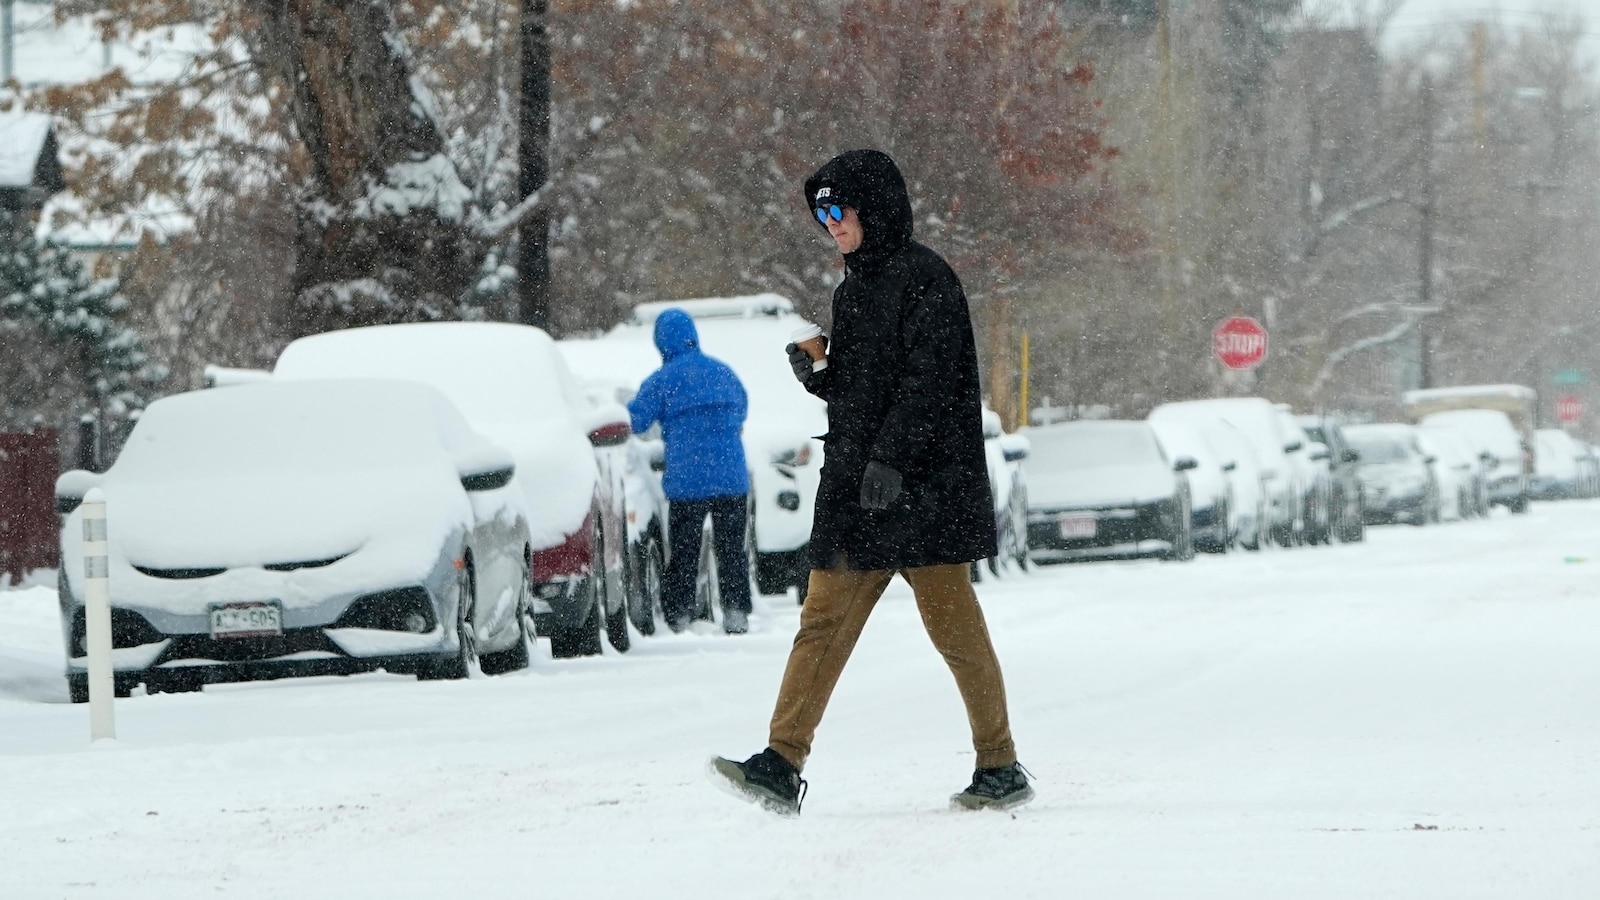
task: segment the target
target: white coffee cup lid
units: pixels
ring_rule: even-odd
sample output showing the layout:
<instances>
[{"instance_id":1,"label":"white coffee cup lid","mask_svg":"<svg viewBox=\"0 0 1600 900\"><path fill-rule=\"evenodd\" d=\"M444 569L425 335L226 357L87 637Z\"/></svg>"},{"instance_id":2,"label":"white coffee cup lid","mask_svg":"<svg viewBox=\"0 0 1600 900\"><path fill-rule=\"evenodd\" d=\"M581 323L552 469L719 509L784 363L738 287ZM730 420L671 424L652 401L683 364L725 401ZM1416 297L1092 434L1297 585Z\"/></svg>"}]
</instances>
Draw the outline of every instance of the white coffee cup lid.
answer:
<instances>
[{"instance_id":1,"label":"white coffee cup lid","mask_svg":"<svg viewBox=\"0 0 1600 900\"><path fill-rule=\"evenodd\" d=\"M800 342L822 335L822 330L820 326L816 324L807 324L807 325L794 331L791 336L793 341Z\"/></svg>"}]
</instances>

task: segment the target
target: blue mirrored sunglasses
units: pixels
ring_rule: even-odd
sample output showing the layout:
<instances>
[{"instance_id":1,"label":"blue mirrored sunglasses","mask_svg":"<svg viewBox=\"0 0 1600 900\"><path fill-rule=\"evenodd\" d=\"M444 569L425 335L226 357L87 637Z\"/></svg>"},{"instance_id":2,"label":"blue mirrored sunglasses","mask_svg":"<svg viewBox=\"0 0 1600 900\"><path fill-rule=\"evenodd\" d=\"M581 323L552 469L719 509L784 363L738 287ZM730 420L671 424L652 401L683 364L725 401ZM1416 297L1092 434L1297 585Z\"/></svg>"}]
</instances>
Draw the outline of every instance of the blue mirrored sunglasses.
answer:
<instances>
[{"instance_id":1,"label":"blue mirrored sunglasses","mask_svg":"<svg viewBox=\"0 0 1600 900\"><path fill-rule=\"evenodd\" d=\"M818 221L826 227L830 219L835 222L841 222L843 217L843 209L837 204L824 207L818 207L814 209L814 213Z\"/></svg>"}]
</instances>

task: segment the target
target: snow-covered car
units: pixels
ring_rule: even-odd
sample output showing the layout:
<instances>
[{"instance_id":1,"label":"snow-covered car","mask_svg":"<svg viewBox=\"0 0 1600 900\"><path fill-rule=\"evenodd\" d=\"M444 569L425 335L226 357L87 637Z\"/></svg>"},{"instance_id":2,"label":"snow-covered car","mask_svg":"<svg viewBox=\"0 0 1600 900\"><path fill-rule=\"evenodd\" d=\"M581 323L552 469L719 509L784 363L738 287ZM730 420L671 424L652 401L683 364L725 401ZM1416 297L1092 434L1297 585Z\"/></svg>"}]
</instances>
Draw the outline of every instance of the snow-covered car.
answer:
<instances>
[{"instance_id":1,"label":"snow-covered car","mask_svg":"<svg viewBox=\"0 0 1600 900\"><path fill-rule=\"evenodd\" d=\"M743 297L695 299L638 304L629 319L592 342L561 342L576 345L568 355L582 377L590 377L596 368L627 379L635 390L662 362L653 342L654 319L664 310L677 307L693 317L703 351L729 365L739 377L748 395L748 416L742 433L751 480L751 559L756 586L762 594L778 594L793 586L803 594L810 573L807 551L824 449L821 439L827 428L825 404L798 384L791 371L784 348L795 329L805 324L788 299L772 293Z\"/></svg>"},{"instance_id":2,"label":"snow-covered car","mask_svg":"<svg viewBox=\"0 0 1600 900\"><path fill-rule=\"evenodd\" d=\"M1029 553L1034 562L1057 562L1084 559L1155 556L1184 561L1193 557L1189 488L1183 473L1196 467L1191 457L1169 458L1148 421L1080 420L1025 429L1031 451L1023 463L1029 486Z\"/></svg>"},{"instance_id":3,"label":"snow-covered car","mask_svg":"<svg viewBox=\"0 0 1600 900\"><path fill-rule=\"evenodd\" d=\"M1460 503L1462 518L1485 518L1490 511L1489 484L1490 468L1494 462L1493 455L1474 446L1468 437L1458 430L1444 426L1424 424L1417 426L1428 448L1439 451L1440 460L1453 460L1458 467L1465 463L1467 493Z\"/></svg>"},{"instance_id":4,"label":"snow-covered car","mask_svg":"<svg viewBox=\"0 0 1600 900\"><path fill-rule=\"evenodd\" d=\"M290 342L274 365L274 380L365 377L407 379L429 384L448 396L473 427L512 453L529 524L529 566L533 588L532 612L537 636L548 637L554 657L600 654L603 632L618 651L630 648L624 570L626 544L623 473L630 431L626 409L615 403L596 403L569 371L553 340L540 329L516 324L481 322L443 322L373 326L312 335Z\"/></svg>"},{"instance_id":5,"label":"snow-covered car","mask_svg":"<svg viewBox=\"0 0 1600 900\"><path fill-rule=\"evenodd\" d=\"M1402 393L1402 403L1408 417L1418 425L1438 424L1452 428L1466 435L1480 452L1487 451L1493 458L1488 477L1491 503L1505 506L1514 514L1527 513L1530 498L1529 483L1534 473L1535 424L1537 419L1538 393L1530 387L1516 384L1477 384L1413 390Z\"/></svg>"},{"instance_id":6,"label":"snow-covered car","mask_svg":"<svg viewBox=\"0 0 1600 900\"><path fill-rule=\"evenodd\" d=\"M1488 490L1491 504L1502 505L1514 513L1526 513L1529 500L1529 475L1532 470L1532 449L1509 415L1501 410L1466 408L1433 413L1420 418L1419 425L1449 428L1463 435L1472 447L1481 454L1487 454Z\"/></svg>"},{"instance_id":7,"label":"snow-covered car","mask_svg":"<svg viewBox=\"0 0 1600 900\"><path fill-rule=\"evenodd\" d=\"M667 556L669 519L667 501L662 484L664 450L657 425L648 435L631 435L626 444L626 458L621 469L624 501L627 556L625 563L625 588L630 618L641 634L654 635L658 622L663 621L661 591ZM652 348L593 339L562 339L555 344L575 377L596 402L625 404L634 397L642 380L633 373L652 371L660 362L659 354ZM699 605L711 609L715 604L703 602Z\"/></svg>"},{"instance_id":8,"label":"snow-covered car","mask_svg":"<svg viewBox=\"0 0 1600 900\"><path fill-rule=\"evenodd\" d=\"M1437 487L1439 519L1444 520L1466 519L1476 515L1478 507L1477 497L1481 480L1478 476L1480 463L1454 433L1446 430L1417 427L1415 431L1418 446L1430 463L1433 477Z\"/></svg>"},{"instance_id":9,"label":"snow-covered car","mask_svg":"<svg viewBox=\"0 0 1600 900\"><path fill-rule=\"evenodd\" d=\"M1326 462L1330 478L1329 491L1329 508L1332 532L1343 542L1356 542L1364 539L1365 527L1360 483L1357 471L1359 454L1349 446L1340 422L1329 416L1312 414L1297 417L1298 423L1312 441L1325 446L1327 453Z\"/></svg>"},{"instance_id":10,"label":"snow-covered car","mask_svg":"<svg viewBox=\"0 0 1600 900\"><path fill-rule=\"evenodd\" d=\"M1557 428L1546 428L1535 431L1535 467L1533 476L1530 480L1530 496L1534 499L1547 500L1572 499L1582 496L1585 489L1584 461L1588 454L1584 446L1565 431Z\"/></svg>"},{"instance_id":11,"label":"snow-covered car","mask_svg":"<svg viewBox=\"0 0 1600 900\"><path fill-rule=\"evenodd\" d=\"M1227 422L1248 440L1258 468L1265 496L1265 533L1274 542L1282 546L1292 545L1302 530L1303 491L1299 479L1299 470L1289 458L1287 447L1295 441L1294 436L1283 433L1278 411L1272 403L1262 398L1240 397L1178 401L1160 404L1149 415L1149 421L1182 421L1197 424Z\"/></svg>"},{"instance_id":12,"label":"snow-covered car","mask_svg":"<svg viewBox=\"0 0 1600 900\"><path fill-rule=\"evenodd\" d=\"M1233 518L1231 513L1233 488L1228 476L1238 463L1221 455L1198 426L1179 421L1153 421L1152 426L1169 458L1190 457L1196 461L1196 467L1186 472L1191 494L1191 528L1196 549L1216 553L1226 552L1234 542Z\"/></svg>"},{"instance_id":13,"label":"snow-covered car","mask_svg":"<svg viewBox=\"0 0 1600 900\"><path fill-rule=\"evenodd\" d=\"M986 406L982 411L986 464L994 507L997 535L998 555L987 562L991 573L999 575L1003 561L1010 560L1025 569L1028 563L1027 494L1026 476L1021 464L1030 451L1030 442L1024 434L1004 432L1001 417Z\"/></svg>"},{"instance_id":14,"label":"snow-covered car","mask_svg":"<svg viewBox=\"0 0 1600 900\"><path fill-rule=\"evenodd\" d=\"M1362 486L1365 518L1369 525L1403 522L1418 526L1437 520L1439 507L1438 488L1431 467L1432 461L1420 447L1415 426L1399 423L1376 423L1350 426L1344 429L1345 435L1358 455L1358 473Z\"/></svg>"},{"instance_id":15,"label":"snow-covered car","mask_svg":"<svg viewBox=\"0 0 1600 900\"><path fill-rule=\"evenodd\" d=\"M106 505L115 689L122 697L141 682L152 692L195 690L210 682L385 670L433 678L465 678L476 665L493 674L528 665L524 607L529 599L526 565L527 523L512 483L515 467L511 454L474 430L442 394L421 384L375 380L271 383L174 395L147 407L113 466L103 474L74 470L57 479L57 507L64 515L62 559L81 560L83 550L82 499L97 487ZM87 700L83 566L61 567L60 604L71 698Z\"/></svg>"},{"instance_id":16,"label":"snow-covered car","mask_svg":"<svg viewBox=\"0 0 1600 900\"><path fill-rule=\"evenodd\" d=\"M1330 452L1326 445L1310 438L1287 404L1276 404L1279 433L1285 436L1284 450L1297 473L1296 480L1299 486L1299 518L1301 525L1297 538L1308 544L1327 544L1332 540L1332 482Z\"/></svg>"}]
</instances>

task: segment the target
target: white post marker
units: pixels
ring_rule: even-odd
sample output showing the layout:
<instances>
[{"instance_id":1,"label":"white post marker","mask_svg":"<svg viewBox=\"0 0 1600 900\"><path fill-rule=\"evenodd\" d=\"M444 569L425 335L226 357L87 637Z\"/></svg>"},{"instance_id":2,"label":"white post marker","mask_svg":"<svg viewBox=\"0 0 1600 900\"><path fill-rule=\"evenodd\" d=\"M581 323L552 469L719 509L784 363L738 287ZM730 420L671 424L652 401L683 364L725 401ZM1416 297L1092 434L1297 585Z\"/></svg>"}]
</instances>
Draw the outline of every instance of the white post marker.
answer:
<instances>
[{"instance_id":1,"label":"white post marker","mask_svg":"<svg viewBox=\"0 0 1600 900\"><path fill-rule=\"evenodd\" d=\"M111 657L112 651L106 506L100 488L94 488L87 492L81 505L83 533L82 547L85 600L85 644L92 741L115 738L114 713L114 675Z\"/></svg>"}]
</instances>

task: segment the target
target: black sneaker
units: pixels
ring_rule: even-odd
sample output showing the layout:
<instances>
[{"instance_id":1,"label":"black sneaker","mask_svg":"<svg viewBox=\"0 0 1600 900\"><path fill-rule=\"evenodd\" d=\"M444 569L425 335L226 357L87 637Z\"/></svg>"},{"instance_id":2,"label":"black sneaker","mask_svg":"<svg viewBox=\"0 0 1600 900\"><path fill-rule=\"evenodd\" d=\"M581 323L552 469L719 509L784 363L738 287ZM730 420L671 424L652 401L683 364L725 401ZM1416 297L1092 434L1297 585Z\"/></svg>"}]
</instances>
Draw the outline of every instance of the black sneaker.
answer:
<instances>
[{"instance_id":1,"label":"black sneaker","mask_svg":"<svg viewBox=\"0 0 1600 900\"><path fill-rule=\"evenodd\" d=\"M1034 792L1030 785L1026 770L1016 762L1006 766L994 768L980 768L975 770L972 783L966 790L951 797L952 809L989 809L1004 810L1022 805L1034 798Z\"/></svg>"},{"instance_id":2,"label":"black sneaker","mask_svg":"<svg viewBox=\"0 0 1600 900\"><path fill-rule=\"evenodd\" d=\"M741 763L721 757L713 757L709 764L709 771L715 783L742 799L755 803L772 812L787 816L798 816L808 783L800 778L799 771L776 751L769 748Z\"/></svg>"}]
</instances>

